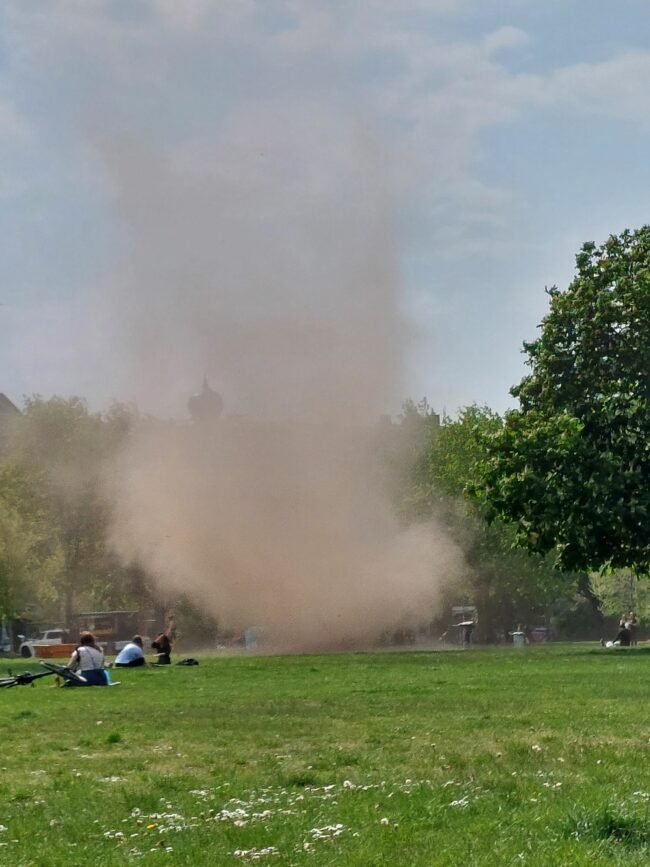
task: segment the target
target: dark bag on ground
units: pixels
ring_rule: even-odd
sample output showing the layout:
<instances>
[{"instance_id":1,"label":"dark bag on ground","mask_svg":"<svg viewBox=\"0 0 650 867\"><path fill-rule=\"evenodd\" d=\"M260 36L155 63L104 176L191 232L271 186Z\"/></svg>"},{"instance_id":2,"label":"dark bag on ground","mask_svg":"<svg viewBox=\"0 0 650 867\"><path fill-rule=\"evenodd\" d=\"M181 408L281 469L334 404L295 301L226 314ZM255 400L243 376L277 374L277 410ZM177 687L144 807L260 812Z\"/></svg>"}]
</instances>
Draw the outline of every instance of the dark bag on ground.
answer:
<instances>
[{"instance_id":1,"label":"dark bag on ground","mask_svg":"<svg viewBox=\"0 0 650 867\"><path fill-rule=\"evenodd\" d=\"M192 666L199 665L199 661L193 658L187 658L178 662L177 665Z\"/></svg>"}]
</instances>

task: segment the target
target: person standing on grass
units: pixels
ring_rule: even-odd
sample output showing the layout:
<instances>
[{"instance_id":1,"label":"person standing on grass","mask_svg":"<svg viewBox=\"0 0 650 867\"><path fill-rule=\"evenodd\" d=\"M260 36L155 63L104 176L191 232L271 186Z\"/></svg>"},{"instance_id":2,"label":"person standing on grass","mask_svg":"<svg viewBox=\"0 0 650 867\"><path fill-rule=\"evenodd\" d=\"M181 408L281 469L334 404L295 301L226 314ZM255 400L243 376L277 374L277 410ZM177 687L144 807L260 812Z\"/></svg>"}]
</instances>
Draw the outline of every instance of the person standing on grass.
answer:
<instances>
[{"instance_id":1,"label":"person standing on grass","mask_svg":"<svg viewBox=\"0 0 650 867\"><path fill-rule=\"evenodd\" d=\"M83 676L89 685L106 686L108 682L105 670L104 652L97 644L92 633L85 631L80 634L79 644L71 656L68 666L72 671L76 671Z\"/></svg>"},{"instance_id":2,"label":"person standing on grass","mask_svg":"<svg viewBox=\"0 0 650 867\"><path fill-rule=\"evenodd\" d=\"M130 642L126 644L118 654L114 663L116 667L139 667L145 665L145 658L142 639L140 635L135 635Z\"/></svg>"},{"instance_id":3,"label":"person standing on grass","mask_svg":"<svg viewBox=\"0 0 650 867\"><path fill-rule=\"evenodd\" d=\"M467 649L471 646L472 638L472 634L474 630L475 626L474 621L467 621L462 624L462 646Z\"/></svg>"}]
</instances>

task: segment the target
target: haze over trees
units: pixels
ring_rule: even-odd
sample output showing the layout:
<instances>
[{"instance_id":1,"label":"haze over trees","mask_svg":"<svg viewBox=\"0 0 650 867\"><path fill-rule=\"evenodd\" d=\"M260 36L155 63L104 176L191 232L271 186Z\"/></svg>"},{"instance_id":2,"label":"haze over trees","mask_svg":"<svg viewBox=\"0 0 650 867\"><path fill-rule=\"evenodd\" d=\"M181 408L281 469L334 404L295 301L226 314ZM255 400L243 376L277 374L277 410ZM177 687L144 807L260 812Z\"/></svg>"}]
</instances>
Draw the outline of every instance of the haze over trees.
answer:
<instances>
[{"instance_id":1,"label":"haze over trees","mask_svg":"<svg viewBox=\"0 0 650 867\"><path fill-rule=\"evenodd\" d=\"M128 434L135 417L132 409L116 404L104 413L91 413L84 399L54 397L48 400L35 396L26 399L23 411L13 422L6 451L0 469L0 615L10 618L33 606L55 619L69 622L80 604L94 606L109 601L118 608L133 598L137 583L133 568L125 570L107 546L106 533L110 503L107 497L104 477L111 459Z\"/></svg>"},{"instance_id":2,"label":"haze over trees","mask_svg":"<svg viewBox=\"0 0 650 867\"><path fill-rule=\"evenodd\" d=\"M401 422L406 434L416 445L398 497L398 509L406 520L426 520L427 516L436 516L464 552L465 570L447 590L447 607L460 603L471 603L479 608L482 637L491 639L500 638L519 624L543 623L550 605L560 600L571 600L577 591L577 576L564 574L555 569L551 558L530 554L515 547L515 529L510 525L497 519L488 526L484 516L484 506L475 498L468 495L468 490L477 482L479 466L483 457L482 440L502 429L502 419L487 407L471 406L461 409L455 418L445 417L439 425L425 401L418 406L408 401Z\"/></svg>"},{"instance_id":3,"label":"haze over trees","mask_svg":"<svg viewBox=\"0 0 650 867\"><path fill-rule=\"evenodd\" d=\"M0 468L0 616L12 617L22 612L37 599L46 601L54 599L56 578L62 571L63 559L55 529L48 519L46 511L32 487L29 479L17 466L5 465Z\"/></svg>"},{"instance_id":4,"label":"haze over trees","mask_svg":"<svg viewBox=\"0 0 650 867\"><path fill-rule=\"evenodd\" d=\"M137 564L122 564L111 549L109 531L111 508L110 463L141 420L134 409L116 404L105 413L93 413L81 398L27 398L22 415L17 417L0 468L0 614L9 618L34 609L52 621L70 622L75 611L91 608L125 608L150 605L155 596L155 581ZM542 558L511 550L512 531L504 525L486 526L478 504L463 495L466 485L473 480L480 449L474 429L498 429L501 419L486 408L468 407L455 419L440 419L425 400L418 405L408 400L397 424L378 425L380 437L387 432L386 446L378 459L391 486L393 504L404 525L422 522L433 516L465 554L466 569L447 590L443 606L469 600L480 607L482 623L488 634L505 631L518 621L531 622L542 617L551 600L571 593L571 585Z\"/></svg>"},{"instance_id":5,"label":"haze over trees","mask_svg":"<svg viewBox=\"0 0 650 867\"><path fill-rule=\"evenodd\" d=\"M612 237L600 247L586 243L577 257L577 276L566 290L549 289L550 306L538 339L525 345L530 372L512 391L520 406L502 417L483 406L464 407L455 417L440 418L426 402L406 401L398 423L378 424L377 472L386 480L394 510L404 526L434 520L463 552L465 564L444 593L443 606L461 602L478 605L484 637L498 637L518 624L539 622L558 601L568 604L579 593L598 616L601 600L605 614L631 608L650 613L650 590L637 576L649 574L650 556L650 227ZM69 622L79 606L134 607L151 602L154 583L139 564L121 562L110 547L111 464L141 421L135 408L116 404L104 413L92 413L83 398L27 398L22 415L17 416L0 462L0 617L13 617L34 605L53 618Z\"/></svg>"}]
</instances>

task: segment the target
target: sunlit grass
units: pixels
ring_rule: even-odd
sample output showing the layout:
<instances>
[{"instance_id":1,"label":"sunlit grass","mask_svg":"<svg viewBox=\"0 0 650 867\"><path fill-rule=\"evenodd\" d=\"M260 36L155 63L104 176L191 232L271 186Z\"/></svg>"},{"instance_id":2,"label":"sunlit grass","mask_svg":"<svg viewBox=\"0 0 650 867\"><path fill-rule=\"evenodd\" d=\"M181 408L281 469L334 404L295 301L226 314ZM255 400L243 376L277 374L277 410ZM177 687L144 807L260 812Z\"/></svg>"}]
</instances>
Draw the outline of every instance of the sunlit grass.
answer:
<instances>
[{"instance_id":1,"label":"sunlit grass","mask_svg":"<svg viewBox=\"0 0 650 867\"><path fill-rule=\"evenodd\" d=\"M118 672L122 685L108 689L55 689L50 678L0 693L2 748L0 779L0 863L10 865L142 864L221 865L260 862L281 865L579 865L646 864L650 858L650 713L646 701L650 677L650 652L563 646L439 653L396 653L290 657L202 659L198 668L171 667Z\"/></svg>"}]
</instances>

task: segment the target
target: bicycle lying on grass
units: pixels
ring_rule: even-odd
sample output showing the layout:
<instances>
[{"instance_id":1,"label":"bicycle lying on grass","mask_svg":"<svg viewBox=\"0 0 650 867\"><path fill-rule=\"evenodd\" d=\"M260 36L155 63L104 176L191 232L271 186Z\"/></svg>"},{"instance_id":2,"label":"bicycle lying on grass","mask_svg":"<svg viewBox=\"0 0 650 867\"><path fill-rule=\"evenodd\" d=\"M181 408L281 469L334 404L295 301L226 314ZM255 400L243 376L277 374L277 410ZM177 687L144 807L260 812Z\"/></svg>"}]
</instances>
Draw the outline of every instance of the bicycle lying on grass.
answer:
<instances>
[{"instance_id":1,"label":"bicycle lying on grass","mask_svg":"<svg viewBox=\"0 0 650 867\"><path fill-rule=\"evenodd\" d=\"M0 688L11 688L17 686L21 686L34 685L34 681L40 678L48 676L54 673L50 671L36 672L23 672L15 675L9 670L9 675L5 677L0 677Z\"/></svg>"},{"instance_id":2,"label":"bicycle lying on grass","mask_svg":"<svg viewBox=\"0 0 650 867\"><path fill-rule=\"evenodd\" d=\"M23 672L15 675L10 671L8 676L4 677L0 677L0 688L12 688L16 686L25 686L29 685L33 686L36 680L46 676L55 675L59 677L64 681L64 685L81 687L82 686L91 686L96 684L91 684L80 674L63 665L44 661L41 661L41 665L47 670L40 672ZM114 686L118 684L107 679L106 685Z\"/></svg>"}]
</instances>

